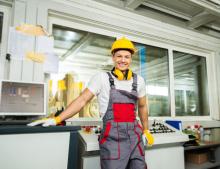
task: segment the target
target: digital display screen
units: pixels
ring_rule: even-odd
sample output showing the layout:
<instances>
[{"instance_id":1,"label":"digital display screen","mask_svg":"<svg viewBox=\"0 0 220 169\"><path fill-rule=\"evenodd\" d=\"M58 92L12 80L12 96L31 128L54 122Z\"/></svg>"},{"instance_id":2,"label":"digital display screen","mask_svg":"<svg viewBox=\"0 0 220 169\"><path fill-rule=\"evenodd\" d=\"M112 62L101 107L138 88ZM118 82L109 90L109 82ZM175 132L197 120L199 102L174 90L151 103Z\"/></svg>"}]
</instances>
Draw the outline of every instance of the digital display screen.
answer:
<instances>
[{"instance_id":1,"label":"digital display screen","mask_svg":"<svg viewBox=\"0 0 220 169\"><path fill-rule=\"evenodd\" d=\"M27 114L29 115L34 114L44 114L45 110L45 96L44 89L45 85L43 84L33 83L13 82L5 81L1 81L1 88L0 109L0 114L4 114L4 113L9 115L12 114L22 115Z\"/></svg>"}]
</instances>

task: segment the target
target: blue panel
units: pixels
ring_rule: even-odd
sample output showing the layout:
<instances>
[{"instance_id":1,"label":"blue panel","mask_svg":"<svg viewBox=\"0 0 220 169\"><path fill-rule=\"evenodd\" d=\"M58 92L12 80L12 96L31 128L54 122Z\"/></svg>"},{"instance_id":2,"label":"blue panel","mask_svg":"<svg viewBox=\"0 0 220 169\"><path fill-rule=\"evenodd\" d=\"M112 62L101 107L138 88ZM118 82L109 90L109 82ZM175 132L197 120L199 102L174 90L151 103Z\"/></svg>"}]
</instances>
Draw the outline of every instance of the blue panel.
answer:
<instances>
[{"instance_id":1,"label":"blue panel","mask_svg":"<svg viewBox=\"0 0 220 169\"><path fill-rule=\"evenodd\" d=\"M147 76L146 69L147 65L146 62L147 64L146 56L147 58L146 53L146 47L144 46L138 46L139 55L140 65L140 74L144 79L146 82Z\"/></svg>"},{"instance_id":2,"label":"blue panel","mask_svg":"<svg viewBox=\"0 0 220 169\"><path fill-rule=\"evenodd\" d=\"M165 122L175 128L179 130L182 130L182 122L178 120L166 120Z\"/></svg>"}]
</instances>

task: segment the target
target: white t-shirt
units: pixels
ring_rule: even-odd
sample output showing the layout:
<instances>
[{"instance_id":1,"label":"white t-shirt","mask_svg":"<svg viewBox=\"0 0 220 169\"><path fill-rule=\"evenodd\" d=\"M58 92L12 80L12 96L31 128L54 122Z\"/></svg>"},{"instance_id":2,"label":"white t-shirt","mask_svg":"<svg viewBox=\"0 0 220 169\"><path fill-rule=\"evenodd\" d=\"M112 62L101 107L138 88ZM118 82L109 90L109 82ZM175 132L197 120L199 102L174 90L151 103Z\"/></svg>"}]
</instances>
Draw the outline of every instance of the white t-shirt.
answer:
<instances>
[{"instance_id":1,"label":"white t-shirt","mask_svg":"<svg viewBox=\"0 0 220 169\"><path fill-rule=\"evenodd\" d=\"M109 78L108 74L105 72L100 72L92 77L89 82L87 87L93 94L97 96L99 105L99 109L101 117L103 117L107 109L108 104L109 100L110 87ZM125 90L130 92L132 89L133 78L132 78L129 80L119 80L114 76L112 74L112 76L114 80L115 88L118 89ZM141 76L137 75L137 89L138 97L140 98L146 95L146 88L144 79Z\"/></svg>"}]
</instances>

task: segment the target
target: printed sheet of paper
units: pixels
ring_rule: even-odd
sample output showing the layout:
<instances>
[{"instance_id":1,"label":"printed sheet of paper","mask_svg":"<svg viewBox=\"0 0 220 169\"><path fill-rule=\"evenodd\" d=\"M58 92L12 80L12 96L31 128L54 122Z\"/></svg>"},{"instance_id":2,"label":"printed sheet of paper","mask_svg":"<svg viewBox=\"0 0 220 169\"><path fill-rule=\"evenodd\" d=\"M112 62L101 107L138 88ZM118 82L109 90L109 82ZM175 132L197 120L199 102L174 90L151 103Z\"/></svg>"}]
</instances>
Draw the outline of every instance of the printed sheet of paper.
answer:
<instances>
[{"instance_id":1,"label":"printed sheet of paper","mask_svg":"<svg viewBox=\"0 0 220 169\"><path fill-rule=\"evenodd\" d=\"M12 55L11 56L13 59L22 60L24 59L27 52L32 51L34 50L34 46L35 38L34 36L29 36L21 32L16 31L14 27L11 27L9 30L8 50L7 54L8 53Z\"/></svg>"},{"instance_id":2,"label":"printed sheet of paper","mask_svg":"<svg viewBox=\"0 0 220 169\"><path fill-rule=\"evenodd\" d=\"M59 67L59 60L58 56L53 53L46 53L45 56L46 56L44 64L44 72L47 73L58 73Z\"/></svg>"},{"instance_id":3,"label":"printed sheet of paper","mask_svg":"<svg viewBox=\"0 0 220 169\"><path fill-rule=\"evenodd\" d=\"M41 53L53 53L54 51L54 41L53 37L42 36L38 36L36 39L36 52Z\"/></svg>"}]
</instances>

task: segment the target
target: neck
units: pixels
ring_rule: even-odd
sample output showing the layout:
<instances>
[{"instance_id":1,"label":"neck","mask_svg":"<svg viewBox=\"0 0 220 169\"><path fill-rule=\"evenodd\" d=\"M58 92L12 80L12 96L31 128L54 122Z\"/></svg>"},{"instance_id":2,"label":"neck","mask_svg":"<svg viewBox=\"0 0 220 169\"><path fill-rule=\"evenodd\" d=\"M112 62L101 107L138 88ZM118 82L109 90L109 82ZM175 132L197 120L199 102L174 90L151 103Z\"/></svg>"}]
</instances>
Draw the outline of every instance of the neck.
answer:
<instances>
[{"instance_id":1,"label":"neck","mask_svg":"<svg viewBox=\"0 0 220 169\"><path fill-rule=\"evenodd\" d=\"M120 71L125 75L127 72L127 70L123 70L125 71Z\"/></svg>"},{"instance_id":2,"label":"neck","mask_svg":"<svg viewBox=\"0 0 220 169\"><path fill-rule=\"evenodd\" d=\"M124 70L121 70L115 67L115 69L117 69L121 71L124 75L126 74L128 69Z\"/></svg>"}]
</instances>

